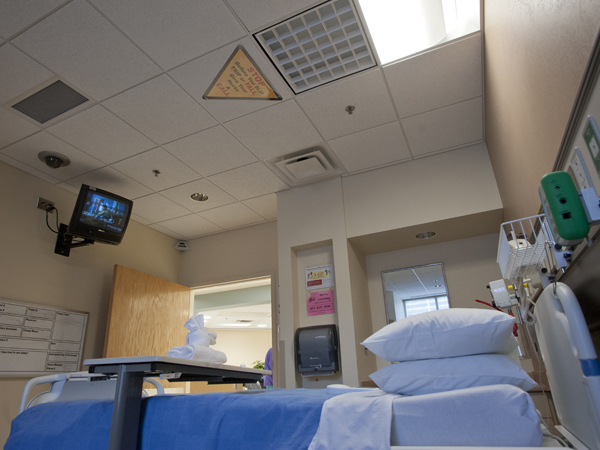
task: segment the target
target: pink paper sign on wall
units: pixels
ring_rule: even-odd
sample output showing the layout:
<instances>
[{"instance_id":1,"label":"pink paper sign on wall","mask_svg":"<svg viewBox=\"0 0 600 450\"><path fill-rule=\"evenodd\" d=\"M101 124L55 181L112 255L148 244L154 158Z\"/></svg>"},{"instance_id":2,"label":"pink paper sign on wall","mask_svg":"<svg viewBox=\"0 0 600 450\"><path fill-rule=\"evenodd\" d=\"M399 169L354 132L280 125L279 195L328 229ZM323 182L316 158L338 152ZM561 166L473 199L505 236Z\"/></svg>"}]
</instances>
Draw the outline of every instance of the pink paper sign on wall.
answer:
<instances>
[{"instance_id":1,"label":"pink paper sign on wall","mask_svg":"<svg viewBox=\"0 0 600 450\"><path fill-rule=\"evenodd\" d=\"M307 301L307 312L308 316L320 315L327 314L331 314L335 313L334 295L333 290L327 290L325 291L319 291L317 292L313 291Z\"/></svg>"}]
</instances>

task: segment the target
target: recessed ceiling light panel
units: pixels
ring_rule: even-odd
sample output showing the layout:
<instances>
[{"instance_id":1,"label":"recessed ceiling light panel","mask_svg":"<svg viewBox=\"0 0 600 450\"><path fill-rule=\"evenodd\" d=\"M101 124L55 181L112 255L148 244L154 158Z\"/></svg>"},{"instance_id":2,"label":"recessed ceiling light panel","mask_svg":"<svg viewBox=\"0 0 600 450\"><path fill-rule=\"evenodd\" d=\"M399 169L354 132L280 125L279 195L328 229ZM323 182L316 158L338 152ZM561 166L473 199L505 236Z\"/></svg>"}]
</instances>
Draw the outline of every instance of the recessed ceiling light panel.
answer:
<instances>
[{"instance_id":1,"label":"recessed ceiling light panel","mask_svg":"<svg viewBox=\"0 0 600 450\"><path fill-rule=\"evenodd\" d=\"M257 40L295 93L299 93L368 68L376 66L376 62L354 5L350 0L336 0L325 3L254 35Z\"/></svg>"}]
</instances>

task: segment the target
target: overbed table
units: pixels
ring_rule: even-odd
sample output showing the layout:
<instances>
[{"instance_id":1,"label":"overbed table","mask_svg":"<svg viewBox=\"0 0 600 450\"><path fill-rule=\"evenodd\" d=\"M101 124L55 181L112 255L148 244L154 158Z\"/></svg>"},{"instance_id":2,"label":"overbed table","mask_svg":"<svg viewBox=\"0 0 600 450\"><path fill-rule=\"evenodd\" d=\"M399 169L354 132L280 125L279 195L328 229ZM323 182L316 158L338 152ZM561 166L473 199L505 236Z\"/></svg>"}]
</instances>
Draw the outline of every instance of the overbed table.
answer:
<instances>
[{"instance_id":1,"label":"overbed table","mask_svg":"<svg viewBox=\"0 0 600 450\"><path fill-rule=\"evenodd\" d=\"M173 381L181 382L192 381L207 381L211 384L248 383L259 381L263 375L271 375L271 371L253 369L228 365L194 361L164 356L144 356L140 357L127 357L84 360L84 365L89 366L89 373L112 375L118 375L113 410L109 443L109 450L137 450L141 410L143 377L158 377L162 375L168 377Z\"/></svg>"}]
</instances>

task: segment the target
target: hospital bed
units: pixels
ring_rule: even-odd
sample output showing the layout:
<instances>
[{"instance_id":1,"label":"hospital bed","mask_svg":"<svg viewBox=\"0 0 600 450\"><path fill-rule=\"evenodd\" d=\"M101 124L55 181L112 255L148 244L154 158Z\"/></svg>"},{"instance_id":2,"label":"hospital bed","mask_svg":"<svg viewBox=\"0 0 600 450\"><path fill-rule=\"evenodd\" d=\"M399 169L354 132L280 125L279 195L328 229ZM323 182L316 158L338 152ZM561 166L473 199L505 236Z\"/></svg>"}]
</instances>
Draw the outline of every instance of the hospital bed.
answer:
<instances>
[{"instance_id":1,"label":"hospital bed","mask_svg":"<svg viewBox=\"0 0 600 450\"><path fill-rule=\"evenodd\" d=\"M344 399L336 389L251 391L239 393L187 395L163 395L141 400L140 390L136 386L135 394L140 400L140 415L139 448L194 448L205 449L262 448L308 448L317 431L325 402L333 398ZM503 447L515 449L541 445L541 441L532 444L530 437L540 432L539 424L532 418L532 404L523 391L509 385L495 385L431 394L394 398L391 404L393 412L389 438L393 449L468 447ZM558 283L546 288L538 300L535 310L537 334L561 424L559 430L577 450L600 450L600 372L597 359L579 305L568 287ZM108 448L111 431L113 400L103 399L42 403L25 410L14 420L5 450L31 448ZM367 409L356 429L356 442L366 435L376 435L382 428L376 411ZM127 369L100 367L103 360L95 360L94 372L126 373ZM348 412L347 408L336 411L343 419ZM545 441L547 446L558 446L556 442ZM329 448L346 448L333 445Z\"/></svg>"}]
</instances>

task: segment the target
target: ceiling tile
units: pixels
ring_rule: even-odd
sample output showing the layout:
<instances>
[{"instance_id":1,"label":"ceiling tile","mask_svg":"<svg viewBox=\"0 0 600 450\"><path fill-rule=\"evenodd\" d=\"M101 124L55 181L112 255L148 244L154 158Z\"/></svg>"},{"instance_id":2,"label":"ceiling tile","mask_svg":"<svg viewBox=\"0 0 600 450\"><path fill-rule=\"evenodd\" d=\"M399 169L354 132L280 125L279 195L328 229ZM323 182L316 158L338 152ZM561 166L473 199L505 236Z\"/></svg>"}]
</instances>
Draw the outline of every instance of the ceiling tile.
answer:
<instances>
[{"instance_id":1,"label":"ceiling tile","mask_svg":"<svg viewBox=\"0 0 600 450\"><path fill-rule=\"evenodd\" d=\"M265 26L273 22L277 22L303 11L322 2L323 1L305 0L263 0L259 2L250 2L247 0L228 0L229 4L247 28L251 31Z\"/></svg>"},{"instance_id":2,"label":"ceiling tile","mask_svg":"<svg viewBox=\"0 0 600 450\"><path fill-rule=\"evenodd\" d=\"M205 211L198 214L202 217L219 226L225 229L231 229L266 221L265 219L240 202L228 205Z\"/></svg>"},{"instance_id":3,"label":"ceiling tile","mask_svg":"<svg viewBox=\"0 0 600 450\"><path fill-rule=\"evenodd\" d=\"M73 186L69 184L66 182L61 182L56 185L64 189L77 195L78 195L80 190L80 186L78 187Z\"/></svg>"},{"instance_id":4,"label":"ceiling tile","mask_svg":"<svg viewBox=\"0 0 600 450\"><path fill-rule=\"evenodd\" d=\"M10 38L20 31L29 26L65 2L65 0L21 0L17 1L11 0L0 0L0 35L5 38Z\"/></svg>"},{"instance_id":5,"label":"ceiling tile","mask_svg":"<svg viewBox=\"0 0 600 450\"><path fill-rule=\"evenodd\" d=\"M222 126L217 126L170 143L163 146L166 150L204 176L208 176L248 164L257 161L256 157Z\"/></svg>"},{"instance_id":6,"label":"ceiling tile","mask_svg":"<svg viewBox=\"0 0 600 450\"><path fill-rule=\"evenodd\" d=\"M265 166L259 162L218 174L209 178L209 180L234 197L239 200L244 200L287 189L287 185L276 176Z\"/></svg>"},{"instance_id":7,"label":"ceiling tile","mask_svg":"<svg viewBox=\"0 0 600 450\"><path fill-rule=\"evenodd\" d=\"M150 221L140 216L138 216L132 213L130 218L135 221L144 225L150 225L151 223Z\"/></svg>"},{"instance_id":8,"label":"ceiling tile","mask_svg":"<svg viewBox=\"0 0 600 450\"><path fill-rule=\"evenodd\" d=\"M165 221L158 224L158 225L176 233L188 239L208 234L210 234L224 230L216 225L195 214L181 217Z\"/></svg>"},{"instance_id":9,"label":"ceiling tile","mask_svg":"<svg viewBox=\"0 0 600 450\"><path fill-rule=\"evenodd\" d=\"M34 133L40 131L40 128L33 124L12 113L0 107L0 148L2 148Z\"/></svg>"},{"instance_id":10,"label":"ceiling tile","mask_svg":"<svg viewBox=\"0 0 600 450\"><path fill-rule=\"evenodd\" d=\"M343 164L349 172L354 172L395 162L412 158L410 153L400 126L398 121L387 124L332 140L328 142Z\"/></svg>"},{"instance_id":11,"label":"ceiling tile","mask_svg":"<svg viewBox=\"0 0 600 450\"><path fill-rule=\"evenodd\" d=\"M113 168L156 191L165 189L201 178L199 174L187 166L162 148L156 148L111 165ZM158 170L160 173L156 176L153 170Z\"/></svg>"},{"instance_id":12,"label":"ceiling tile","mask_svg":"<svg viewBox=\"0 0 600 450\"><path fill-rule=\"evenodd\" d=\"M60 182L60 180L30 166L21 162L1 153L0 154L0 161L10 165L46 181L50 183L56 184Z\"/></svg>"},{"instance_id":13,"label":"ceiling tile","mask_svg":"<svg viewBox=\"0 0 600 450\"><path fill-rule=\"evenodd\" d=\"M159 194L151 194L151 195L139 198L134 201L133 208L135 214L147 220L151 223L160 222L170 219L190 214L190 211Z\"/></svg>"},{"instance_id":14,"label":"ceiling tile","mask_svg":"<svg viewBox=\"0 0 600 450\"><path fill-rule=\"evenodd\" d=\"M148 226L162 233L177 239L181 240L186 238L182 235L173 231L163 227L157 224L153 224Z\"/></svg>"},{"instance_id":15,"label":"ceiling tile","mask_svg":"<svg viewBox=\"0 0 600 450\"><path fill-rule=\"evenodd\" d=\"M198 212L236 202L236 199L206 179L203 179L162 191L161 194L191 211ZM194 201L189 197L195 193L202 193L207 195L209 199L203 202Z\"/></svg>"},{"instance_id":16,"label":"ceiling tile","mask_svg":"<svg viewBox=\"0 0 600 450\"><path fill-rule=\"evenodd\" d=\"M220 47L225 43L231 42L244 36L245 31L226 5L220 1L180 0L176 2L166 2L162 0L155 0L140 2L117 0L91 0L97 7L147 54L164 69L169 69Z\"/></svg>"},{"instance_id":17,"label":"ceiling tile","mask_svg":"<svg viewBox=\"0 0 600 450\"><path fill-rule=\"evenodd\" d=\"M335 82L297 96L297 101L326 140L332 139L394 121L396 117L391 100L384 84L380 70L377 69ZM349 106L355 106L354 111L350 114L344 110Z\"/></svg>"},{"instance_id":18,"label":"ceiling tile","mask_svg":"<svg viewBox=\"0 0 600 450\"><path fill-rule=\"evenodd\" d=\"M384 67L383 71L386 78L399 115L402 118L414 115L477 97L482 95L482 85L481 34L457 41L426 53Z\"/></svg>"},{"instance_id":19,"label":"ceiling tile","mask_svg":"<svg viewBox=\"0 0 600 450\"><path fill-rule=\"evenodd\" d=\"M241 202L263 217L268 220L276 219L277 215L277 195L274 193L267 195L246 200Z\"/></svg>"},{"instance_id":20,"label":"ceiling tile","mask_svg":"<svg viewBox=\"0 0 600 450\"><path fill-rule=\"evenodd\" d=\"M265 57L263 52L258 48L251 38L246 38L194 60L169 72L169 75L202 105L206 109L222 123L265 108L276 105L277 101L267 100L261 100L203 99L202 97L220 72L238 45L242 45L248 53L271 86L284 100L290 99L292 95L286 85L272 65Z\"/></svg>"},{"instance_id":21,"label":"ceiling tile","mask_svg":"<svg viewBox=\"0 0 600 450\"><path fill-rule=\"evenodd\" d=\"M104 102L103 105L138 130L159 144L163 144L216 125L217 123L198 103L187 94L171 79L166 75L162 75L114 97Z\"/></svg>"},{"instance_id":22,"label":"ceiling tile","mask_svg":"<svg viewBox=\"0 0 600 450\"><path fill-rule=\"evenodd\" d=\"M401 120L403 125L413 156L419 156L438 151L474 143L483 140L482 98L480 97L470 100Z\"/></svg>"},{"instance_id":23,"label":"ceiling tile","mask_svg":"<svg viewBox=\"0 0 600 450\"><path fill-rule=\"evenodd\" d=\"M154 147L156 144L100 105L96 105L84 111L48 128L47 131L85 152L106 164L110 164Z\"/></svg>"},{"instance_id":24,"label":"ceiling tile","mask_svg":"<svg viewBox=\"0 0 600 450\"><path fill-rule=\"evenodd\" d=\"M0 47L0 105L24 93L53 76L54 74L9 43Z\"/></svg>"},{"instance_id":25,"label":"ceiling tile","mask_svg":"<svg viewBox=\"0 0 600 450\"><path fill-rule=\"evenodd\" d=\"M302 111L294 101L290 100L260 111L255 112L226 123L225 126L247 147L258 157L263 160L283 155L292 151L307 148L322 141L321 137Z\"/></svg>"},{"instance_id":26,"label":"ceiling tile","mask_svg":"<svg viewBox=\"0 0 600 450\"><path fill-rule=\"evenodd\" d=\"M146 187L110 167L103 167L103 168L90 172L68 181L72 186L79 187L83 184L97 187L124 197L129 199L133 199L147 195L153 192Z\"/></svg>"},{"instance_id":27,"label":"ceiling tile","mask_svg":"<svg viewBox=\"0 0 600 450\"><path fill-rule=\"evenodd\" d=\"M5 148L1 152L17 160L60 180L64 181L103 166L101 162L50 134L44 131L42 131ZM38 154L43 151L56 152L62 154L70 159L70 164L56 169L48 167L43 161L39 160Z\"/></svg>"},{"instance_id":28,"label":"ceiling tile","mask_svg":"<svg viewBox=\"0 0 600 450\"><path fill-rule=\"evenodd\" d=\"M13 40L14 44L41 63L82 90L96 100L101 100L131 87L159 73L160 69L132 43L91 6L83 0L75 0L43 20Z\"/></svg>"}]
</instances>

